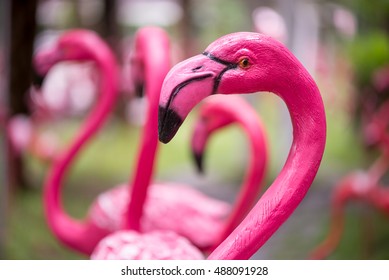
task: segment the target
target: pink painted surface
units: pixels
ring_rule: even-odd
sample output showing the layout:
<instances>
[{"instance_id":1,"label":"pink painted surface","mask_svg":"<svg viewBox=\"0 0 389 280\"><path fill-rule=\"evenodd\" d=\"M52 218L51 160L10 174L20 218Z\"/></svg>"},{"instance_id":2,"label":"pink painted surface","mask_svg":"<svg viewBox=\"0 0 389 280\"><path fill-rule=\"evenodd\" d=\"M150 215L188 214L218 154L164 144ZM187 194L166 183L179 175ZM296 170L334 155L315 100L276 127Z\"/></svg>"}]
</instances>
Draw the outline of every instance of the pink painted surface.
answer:
<instances>
[{"instance_id":1,"label":"pink painted surface","mask_svg":"<svg viewBox=\"0 0 389 280\"><path fill-rule=\"evenodd\" d=\"M130 202L127 211L127 218L125 222L125 227L129 229L140 230L140 221L147 194L148 187L151 183L158 143L157 133L158 111L158 101L163 80L170 68L170 44L168 35L163 29L155 27L145 27L138 30L136 34L135 41L134 54L132 60L133 65L132 70L133 78L135 83L144 83L145 87L145 93L148 104L146 119L142 133L141 140L141 145L138 152L136 165L130 184L133 187L130 189L131 197L137 197Z\"/></svg>"},{"instance_id":2,"label":"pink painted surface","mask_svg":"<svg viewBox=\"0 0 389 280\"><path fill-rule=\"evenodd\" d=\"M225 218L230 209L229 205L224 202L209 198L200 192L186 185L177 183L155 183L150 186L144 207L144 211L140 223L141 232L148 232L156 230L170 230L189 239L194 240L200 245L205 244L209 244L210 240L215 240L218 235L214 228L221 228ZM128 194L128 188L126 183L100 195L92 207L90 213L94 223L102 227L108 227L112 232L123 228L122 224L127 203L132 201ZM185 219L188 215L192 219Z\"/></svg>"},{"instance_id":3,"label":"pink painted surface","mask_svg":"<svg viewBox=\"0 0 389 280\"><path fill-rule=\"evenodd\" d=\"M155 231L142 234L136 231L130 230L121 230L123 231L118 231L107 237L100 242L91 256L91 260L198 260L204 258L201 252L186 239L178 235L172 231Z\"/></svg>"},{"instance_id":4,"label":"pink painted surface","mask_svg":"<svg viewBox=\"0 0 389 280\"><path fill-rule=\"evenodd\" d=\"M281 97L286 104L291 116L293 128L293 142L286 162L279 175L246 217L234 231L209 255L208 259L248 259L259 249L290 216L305 196L315 177L321 161L325 146L326 132L326 124L324 107L320 93L313 79L302 65L287 48L272 38L255 33L243 33L230 34L222 37L208 46L204 54L193 57L178 64L170 71L165 79L161 93L159 115L159 139L166 144L175 134L187 115L196 104L206 97L214 93L228 94L237 93L252 93L260 91L270 91Z\"/></svg>"}]
</instances>

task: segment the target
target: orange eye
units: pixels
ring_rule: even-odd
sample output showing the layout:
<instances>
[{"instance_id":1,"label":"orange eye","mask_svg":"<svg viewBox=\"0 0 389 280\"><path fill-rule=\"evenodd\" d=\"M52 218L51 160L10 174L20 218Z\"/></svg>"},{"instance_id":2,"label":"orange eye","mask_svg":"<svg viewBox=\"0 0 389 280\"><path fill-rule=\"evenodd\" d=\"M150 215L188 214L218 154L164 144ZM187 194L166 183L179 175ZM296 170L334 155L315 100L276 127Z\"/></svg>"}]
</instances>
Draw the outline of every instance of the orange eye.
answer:
<instances>
[{"instance_id":1,"label":"orange eye","mask_svg":"<svg viewBox=\"0 0 389 280\"><path fill-rule=\"evenodd\" d=\"M244 68L248 68L250 65L249 59L247 57L243 57L245 58L240 59L239 63L239 67Z\"/></svg>"}]
</instances>

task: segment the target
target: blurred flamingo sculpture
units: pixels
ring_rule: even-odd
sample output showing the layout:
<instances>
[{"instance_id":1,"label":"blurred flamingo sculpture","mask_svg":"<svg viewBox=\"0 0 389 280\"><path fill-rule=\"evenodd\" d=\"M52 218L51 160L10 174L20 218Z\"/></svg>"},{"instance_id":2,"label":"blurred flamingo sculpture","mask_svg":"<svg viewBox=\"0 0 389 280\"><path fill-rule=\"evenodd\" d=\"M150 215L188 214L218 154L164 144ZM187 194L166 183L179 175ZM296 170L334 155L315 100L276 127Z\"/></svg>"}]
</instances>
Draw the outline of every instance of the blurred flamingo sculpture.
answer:
<instances>
[{"instance_id":1,"label":"blurred flamingo sculpture","mask_svg":"<svg viewBox=\"0 0 389 280\"><path fill-rule=\"evenodd\" d=\"M261 247L288 218L300 203L309 189L315 177L321 161L325 146L326 128L325 111L320 93L313 79L297 59L280 43L269 37L256 33L247 33L243 32L226 35L209 45L203 54L195 56L176 65L165 78L161 93L159 113L159 139L164 143L169 142L174 136L191 109L204 98L213 94L251 93L259 91L268 91L273 92L282 98L286 104L291 116L293 128L293 142L286 162L280 174L246 217L234 231L208 256L208 259L248 259Z\"/></svg>"},{"instance_id":2,"label":"blurred flamingo sculpture","mask_svg":"<svg viewBox=\"0 0 389 280\"><path fill-rule=\"evenodd\" d=\"M198 251L190 248L181 233L190 234L179 229L188 227L192 229L189 239L199 242L201 235L209 244L204 248L204 240L200 249L214 248L229 235L236 226L244 217L250 209L259 193L261 184L265 174L267 163L267 145L263 126L255 111L245 100L237 96L231 96L225 99L216 96L204 103L200 110L200 117L195 126L192 141L192 150L200 171L202 168L203 153L209 138L216 131L228 125L236 123L242 127L248 136L251 149L250 162L240 194L235 203L234 210L226 221L211 224L205 223L212 231L207 231L201 223L203 218L197 214L181 212L176 206L181 216L200 227L195 228L185 222L176 214L178 227L170 226L174 233L169 231L163 226L156 230L142 234L129 230L118 231L102 240L98 245L91 257L93 259L188 259L196 259L203 255L197 255ZM151 198L147 198L147 203L159 203L154 199L153 190L159 189L153 185L151 192ZM196 199L199 207L204 206L211 209L213 205L206 205ZM182 192L181 201L191 194ZM145 219L149 210L153 208L146 206ZM176 195L177 190L173 188L171 196ZM159 242L153 246L149 245L149 240L154 243ZM207 235L212 236L212 243ZM170 221L169 215L164 218ZM184 211L188 209L181 206ZM199 243L193 243L199 247ZM172 241L176 238L177 242ZM164 209L160 210L164 213ZM156 221L154 223L161 224Z\"/></svg>"},{"instance_id":3,"label":"blurred flamingo sculpture","mask_svg":"<svg viewBox=\"0 0 389 280\"><path fill-rule=\"evenodd\" d=\"M365 143L370 147L378 147L381 151L381 155L371 166L368 170L364 171L360 170L347 175L334 187L331 204L331 216L330 229L327 236L310 254L310 258L315 259L322 259L326 258L335 251L339 244L344 230L345 210L347 202L354 200L362 201L372 205L383 212L389 215L389 190L378 183L388 170L389 166L389 136L387 132L386 133L389 119L389 102L385 102L380 109L363 127Z\"/></svg>"},{"instance_id":4,"label":"blurred flamingo sculpture","mask_svg":"<svg viewBox=\"0 0 389 280\"><path fill-rule=\"evenodd\" d=\"M105 43L93 32L85 30L72 30L63 34L52 48L38 53L35 58L35 66L40 75L45 75L57 63L63 61L93 61L100 72L101 78L100 88L101 90L100 97L93 110L84 123L82 128L69 148L59 154L48 173L44 188L44 208L47 221L50 228L59 240L71 248L83 253L89 254L100 239L110 233L109 229L101 227L94 221L98 217L89 216L84 221L79 221L69 216L64 210L61 201L61 191L64 177L75 157L85 144L90 137L100 129L112 108L115 102L117 94L117 64L111 51Z\"/></svg>"}]
</instances>

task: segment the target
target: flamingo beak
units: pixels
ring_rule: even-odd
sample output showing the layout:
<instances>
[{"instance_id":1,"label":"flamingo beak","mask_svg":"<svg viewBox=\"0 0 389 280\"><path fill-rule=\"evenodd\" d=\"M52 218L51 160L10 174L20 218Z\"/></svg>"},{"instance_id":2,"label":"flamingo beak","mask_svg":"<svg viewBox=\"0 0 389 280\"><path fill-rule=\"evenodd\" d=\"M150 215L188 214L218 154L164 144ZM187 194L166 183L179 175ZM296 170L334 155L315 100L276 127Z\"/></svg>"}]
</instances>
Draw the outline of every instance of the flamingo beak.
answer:
<instances>
[{"instance_id":1,"label":"flamingo beak","mask_svg":"<svg viewBox=\"0 0 389 280\"><path fill-rule=\"evenodd\" d=\"M145 86L144 77L144 66L142 62L141 56L134 54L133 53L130 57L129 61L130 69L130 77L131 77L134 84L135 97L136 97L140 98L144 96L144 90Z\"/></svg>"},{"instance_id":2,"label":"flamingo beak","mask_svg":"<svg viewBox=\"0 0 389 280\"><path fill-rule=\"evenodd\" d=\"M198 173L203 174L204 174L203 161L203 153L199 152L193 151L193 156Z\"/></svg>"},{"instance_id":3,"label":"flamingo beak","mask_svg":"<svg viewBox=\"0 0 389 280\"><path fill-rule=\"evenodd\" d=\"M217 92L217 88L220 81L221 75L226 66L211 59L207 55L201 54L188 59L178 64L170 70L165 79L162 86L159 107L159 117L158 124L159 140L163 143L168 143L175 135L182 124L186 117L196 104L206 97Z\"/></svg>"},{"instance_id":4,"label":"flamingo beak","mask_svg":"<svg viewBox=\"0 0 389 280\"><path fill-rule=\"evenodd\" d=\"M204 152L207 142L209 134L209 132L206 124L202 118L200 118L200 120L195 125L191 141L191 148L192 154L198 173L202 174L204 173L203 164L203 160Z\"/></svg>"},{"instance_id":5,"label":"flamingo beak","mask_svg":"<svg viewBox=\"0 0 389 280\"><path fill-rule=\"evenodd\" d=\"M144 95L144 83L142 82L135 82L135 96L139 98L143 97Z\"/></svg>"}]
</instances>

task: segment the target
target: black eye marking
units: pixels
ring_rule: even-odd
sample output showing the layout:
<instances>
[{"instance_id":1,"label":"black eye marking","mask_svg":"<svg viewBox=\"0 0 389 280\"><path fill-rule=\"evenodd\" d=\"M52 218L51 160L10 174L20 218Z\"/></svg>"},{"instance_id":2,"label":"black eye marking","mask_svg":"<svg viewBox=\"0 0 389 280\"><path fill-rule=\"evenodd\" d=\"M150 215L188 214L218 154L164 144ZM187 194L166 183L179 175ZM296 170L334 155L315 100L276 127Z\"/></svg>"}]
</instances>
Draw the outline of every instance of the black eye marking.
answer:
<instances>
[{"instance_id":1,"label":"black eye marking","mask_svg":"<svg viewBox=\"0 0 389 280\"><path fill-rule=\"evenodd\" d=\"M237 67L237 63L226 61L215 56L208 52L203 52L203 55L207 56L209 58L214 61L224 65L228 66L230 69L235 68Z\"/></svg>"},{"instance_id":2,"label":"black eye marking","mask_svg":"<svg viewBox=\"0 0 389 280\"><path fill-rule=\"evenodd\" d=\"M216 62L222 64L226 66L219 74L219 75L215 77L214 81L213 90L211 94L215 94L216 93L222 78L222 77L228 70L235 69L238 67L238 64L233 62L226 61L217 57L212 54L208 52L203 52L203 55L207 56L207 57Z\"/></svg>"}]
</instances>

